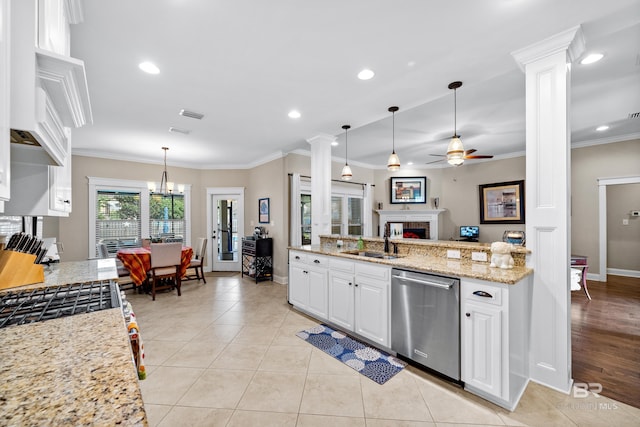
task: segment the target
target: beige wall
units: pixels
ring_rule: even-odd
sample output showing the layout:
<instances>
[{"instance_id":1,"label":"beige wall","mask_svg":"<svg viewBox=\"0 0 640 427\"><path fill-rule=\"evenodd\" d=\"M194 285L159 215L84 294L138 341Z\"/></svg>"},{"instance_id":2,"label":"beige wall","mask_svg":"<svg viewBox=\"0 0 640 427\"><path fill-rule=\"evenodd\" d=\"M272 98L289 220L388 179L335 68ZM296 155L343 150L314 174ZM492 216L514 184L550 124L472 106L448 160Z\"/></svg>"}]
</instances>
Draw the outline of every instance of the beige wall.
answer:
<instances>
[{"instance_id":1,"label":"beige wall","mask_svg":"<svg viewBox=\"0 0 640 427\"><path fill-rule=\"evenodd\" d=\"M572 191L571 244L573 253L588 256L589 273L599 274L599 242L598 229L599 225L598 210L598 178L607 178L633 176L640 176L640 139L623 142L580 148L572 150L572 168L571 173Z\"/></svg>"},{"instance_id":2,"label":"beige wall","mask_svg":"<svg viewBox=\"0 0 640 427\"><path fill-rule=\"evenodd\" d=\"M640 217L630 217L630 211L635 210L640 211L640 184L624 184L607 186L607 268L637 271L640 272ZM622 224L625 219L629 225Z\"/></svg>"},{"instance_id":3,"label":"beige wall","mask_svg":"<svg viewBox=\"0 0 640 427\"><path fill-rule=\"evenodd\" d=\"M308 176L310 172L310 157L298 154L289 155L249 170L203 170L168 167L170 179L175 183L192 183L192 239L206 235L206 190L210 187L245 187L245 228L241 235L252 234L253 225L258 225L257 200L262 197L270 197L272 223L267 225L270 236L274 238L274 275L283 277L287 275L287 259L289 211L289 183L288 174L296 172ZM426 176L428 204L424 205L409 205L410 209L430 209L432 197L440 197L440 206L448 210L444 214L444 233L442 239L456 238L459 225L480 225L482 242L501 240L503 231L509 229L525 230L523 225L483 225L479 224L478 184L482 184L525 179L525 158L521 157L482 163L467 162L463 167L438 169L403 169L401 173L391 173L384 169L370 169L352 166L355 182L374 182L374 203L382 202L385 209L401 209L403 205L389 205L389 177L394 176ZM581 148L572 150L572 251L589 257L590 273L598 273L598 191L597 178L628 176L640 176L640 139L625 142ZM140 180L159 180L162 170L161 166L77 156L73 156L73 213L67 218L45 218L45 236L59 238L65 245L64 261L85 260L88 253L88 176ZM629 250L628 245L638 241L638 237L620 245L623 254L637 254L639 250ZM331 175L338 180L343 162L333 162ZM640 219L631 219L625 237L632 237L630 231L640 224ZM640 270L638 265L624 263L610 267L634 270ZM616 259L623 260L617 254L618 246L610 247ZM609 217L617 217L621 225L620 214L614 213ZM373 214L374 226L377 226L377 215ZM640 209L636 206L622 209Z\"/></svg>"}]
</instances>

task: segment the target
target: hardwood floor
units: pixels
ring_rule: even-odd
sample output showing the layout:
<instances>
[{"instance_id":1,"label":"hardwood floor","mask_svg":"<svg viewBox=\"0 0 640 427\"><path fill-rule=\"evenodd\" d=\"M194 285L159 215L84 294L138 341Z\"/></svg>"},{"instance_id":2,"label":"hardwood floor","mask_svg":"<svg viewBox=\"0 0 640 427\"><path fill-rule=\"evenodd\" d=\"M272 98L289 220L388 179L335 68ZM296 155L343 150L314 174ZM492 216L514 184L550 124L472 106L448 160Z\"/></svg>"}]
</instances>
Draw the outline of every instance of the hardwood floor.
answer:
<instances>
[{"instance_id":1,"label":"hardwood floor","mask_svg":"<svg viewBox=\"0 0 640 427\"><path fill-rule=\"evenodd\" d=\"M606 282L588 281L588 288L593 300L589 301L583 291L575 291L571 293L572 343L572 374L575 382L590 383L599 383L603 386L601 394L632 406L640 408L640 279L609 275Z\"/></svg>"}]
</instances>

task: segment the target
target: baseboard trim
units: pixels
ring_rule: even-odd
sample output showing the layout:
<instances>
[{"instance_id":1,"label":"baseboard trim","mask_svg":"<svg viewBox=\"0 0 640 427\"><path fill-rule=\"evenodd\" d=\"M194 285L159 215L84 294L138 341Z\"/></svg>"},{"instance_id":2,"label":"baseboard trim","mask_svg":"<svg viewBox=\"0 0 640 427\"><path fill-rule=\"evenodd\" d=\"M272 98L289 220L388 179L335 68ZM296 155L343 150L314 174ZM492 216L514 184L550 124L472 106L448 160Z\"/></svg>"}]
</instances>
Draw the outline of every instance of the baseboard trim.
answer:
<instances>
[{"instance_id":1,"label":"baseboard trim","mask_svg":"<svg viewBox=\"0 0 640 427\"><path fill-rule=\"evenodd\" d=\"M640 278L640 271L634 270L619 269L613 268L608 268L607 270L607 274L621 276L637 278Z\"/></svg>"}]
</instances>

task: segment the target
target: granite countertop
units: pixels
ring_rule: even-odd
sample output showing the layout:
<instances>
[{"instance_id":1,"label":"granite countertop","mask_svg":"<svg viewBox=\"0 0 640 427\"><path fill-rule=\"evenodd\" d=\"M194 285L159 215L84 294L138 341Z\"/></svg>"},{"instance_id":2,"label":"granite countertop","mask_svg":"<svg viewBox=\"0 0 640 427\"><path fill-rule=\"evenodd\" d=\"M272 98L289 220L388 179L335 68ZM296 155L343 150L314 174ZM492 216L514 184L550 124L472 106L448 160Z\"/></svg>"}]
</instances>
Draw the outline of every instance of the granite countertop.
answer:
<instances>
[{"instance_id":1,"label":"granite countertop","mask_svg":"<svg viewBox=\"0 0 640 427\"><path fill-rule=\"evenodd\" d=\"M296 247L290 247L290 249L310 252L325 255L336 256L386 265L396 268L403 268L425 272L484 280L504 284L515 284L527 276L533 273L533 269L522 266L516 266L512 269L490 268L488 262L475 262L468 259L452 259L430 255L414 254L402 255L394 259L384 259L368 257L352 254L353 250L339 249L335 247L323 247L319 245L308 245Z\"/></svg>"},{"instance_id":2,"label":"granite countertop","mask_svg":"<svg viewBox=\"0 0 640 427\"><path fill-rule=\"evenodd\" d=\"M115 308L23 325L15 325L0 329L0 400L0 425L68 425L79 426L100 425L147 426L147 421L127 331L121 309ZM45 282L16 288L3 290L2 292L86 281L117 279L114 260L92 260L54 264L49 271L45 270Z\"/></svg>"}]
</instances>

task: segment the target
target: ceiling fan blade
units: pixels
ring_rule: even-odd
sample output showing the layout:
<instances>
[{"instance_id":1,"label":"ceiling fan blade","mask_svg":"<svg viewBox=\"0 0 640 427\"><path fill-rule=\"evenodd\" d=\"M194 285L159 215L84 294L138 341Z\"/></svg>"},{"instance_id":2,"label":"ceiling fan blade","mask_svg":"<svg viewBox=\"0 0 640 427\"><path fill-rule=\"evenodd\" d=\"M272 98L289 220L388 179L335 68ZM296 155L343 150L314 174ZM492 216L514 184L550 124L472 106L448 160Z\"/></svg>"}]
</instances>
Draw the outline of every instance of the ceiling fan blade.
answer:
<instances>
[{"instance_id":1,"label":"ceiling fan blade","mask_svg":"<svg viewBox=\"0 0 640 427\"><path fill-rule=\"evenodd\" d=\"M436 163L444 161L444 159L440 159L440 160L433 161L425 163L426 164L428 164L426 165Z\"/></svg>"},{"instance_id":2,"label":"ceiling fan blade","mask_svg":"<svg viewBox=\"0 0 640 427\"><path fill-rule=\"evenodd\" d=\"M476 149L470 149L465 151L465 156L473 153L477 151Z\"/></svg>"},{"instance_id":3,"label":"ceiling fan blade","mask_svg":"<svg viewBox=\"0 0 640 427\"><path fill-rule=\"evenodd\" d=\"M434 154L430 154L430 156L445 157L446 157L446 155Z\"/></svg>"},{"instance_id":4,"label":"ceiling fan blade","mask_svg":"<svg viewBox=\"0 0 640 427\"><path fill-rule=\"evenodd\" d=\"M495 157L492 155L475 155L473 156L466 156L463 158L468 159L487 159Z\"/></svg>"}]
</instances>

